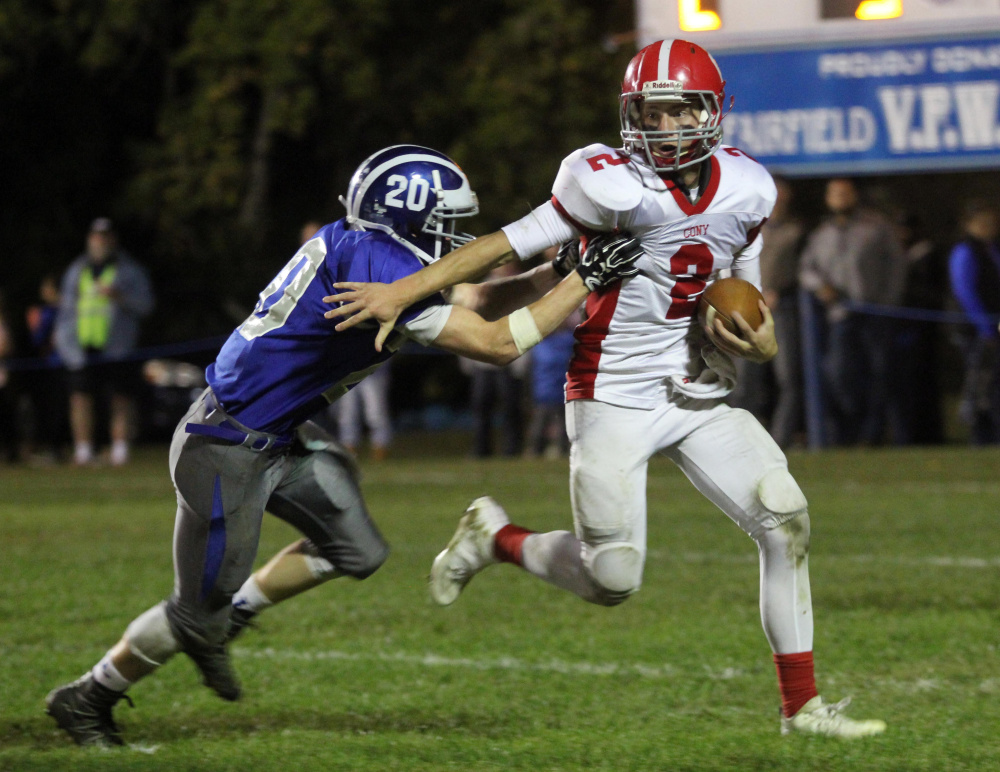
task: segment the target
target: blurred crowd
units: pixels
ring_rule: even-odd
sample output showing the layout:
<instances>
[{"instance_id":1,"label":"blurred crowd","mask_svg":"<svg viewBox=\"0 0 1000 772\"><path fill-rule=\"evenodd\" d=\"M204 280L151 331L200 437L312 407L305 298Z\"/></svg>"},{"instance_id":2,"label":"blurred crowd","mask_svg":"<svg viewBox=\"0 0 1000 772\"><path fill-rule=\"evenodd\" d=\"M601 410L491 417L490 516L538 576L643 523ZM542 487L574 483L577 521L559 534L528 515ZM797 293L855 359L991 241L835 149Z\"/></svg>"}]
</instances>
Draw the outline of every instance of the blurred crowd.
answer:
<instances>
[{"instance_id":1,"label":"blurred crowd","mask_svg":"<svg viewBox=\"0 0 1000 772\"><path fill-rule=\"evenodd\" d=\"M824 216L810 220L799 215L792 183L777 178L778 199L772 216L764 226L761 278L764 297L774 316L780 354L765 365L738 361L740 378L730 402L755 414L783 449L807 445L807 415L827 446L937 444L949 437L947 394L958 393L957 415L972 444L1000 443L1000 246L1000 216L990 200L965 201L956 232L943 242L930 237L918 213L867 204L855 180L840 177L825 182ZM60 274L45 275L26 314L28 342L18 347L0 295L0 461L125 465L138 432L136 401L145 381L181 386L183 395L203 384L197 367L143 360L138 347L142 320L153 310L154 294L146 269L120 246L112 220L101 216L90 223L83 252ZM562 393L577 317L526 356L505 369L463 360L460 369L467 377L472 434L470 456L525 455L559 457L568 453ZM324 422L356 453L366 443L373 460L387 457L393 438L390 367L384 367L332 407ZM305 223L300 240L307 241L321 223ZM946 382L953 371L962 371L954 384ZM18 367L3 365L15 357Z\"/></svg>"},{"instance_id":2,"label":"blurred crowd","mask_svg":"<svg viewBox=\"0 0 1000 772\"><path fill-rule=\"evenodd\" d=\"M997 249L997 213L990 201L966 201L959 219L959 231L947 244L931 239L918 213L865 205L855 181L838 177L825 183L825 216L810 228L796 214L790 182L778 179L778 203L764 229L764 249L761 260L763 294L774 314L780 354L765 366L740 362L741 382L731 401L757 415L783 448L804 443L805 416L811 411L825 444L838 446L930 444L943 442L947 436L944 374L946 358L960 363L961 377L958 413L973 444L1000 443L1000 364L996 355L1000 306L1000 253ZM812 372L804 364L813 353Z\"/></svg>"}]
</instances>

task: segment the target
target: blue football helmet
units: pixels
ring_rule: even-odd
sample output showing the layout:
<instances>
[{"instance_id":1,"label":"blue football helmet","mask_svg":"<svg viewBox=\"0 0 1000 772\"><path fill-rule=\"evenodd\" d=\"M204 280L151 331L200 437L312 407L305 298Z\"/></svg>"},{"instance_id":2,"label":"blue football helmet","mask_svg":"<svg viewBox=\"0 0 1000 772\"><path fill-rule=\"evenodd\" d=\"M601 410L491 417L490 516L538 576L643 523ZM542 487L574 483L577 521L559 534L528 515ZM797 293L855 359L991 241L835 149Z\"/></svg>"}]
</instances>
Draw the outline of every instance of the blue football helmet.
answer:
<instances>
[{"instance_id":1,"label":"blue football helmet","mask_svg":"<svg viewBox=\"0 0 1000 772\"><path fill-rule=\"evenodd\" d=\"M375 229L386 233L408 248L425 264L433 263L456 247L473 240L473 236L455 231L456 219L476 215L479 210L477 198L466 176L454 162L442 153L418 145L395 145L376 152L360 165L351 179L346 198L340 198L347 211L347 222L353 229Z\"/></svg>"}]
</instances>

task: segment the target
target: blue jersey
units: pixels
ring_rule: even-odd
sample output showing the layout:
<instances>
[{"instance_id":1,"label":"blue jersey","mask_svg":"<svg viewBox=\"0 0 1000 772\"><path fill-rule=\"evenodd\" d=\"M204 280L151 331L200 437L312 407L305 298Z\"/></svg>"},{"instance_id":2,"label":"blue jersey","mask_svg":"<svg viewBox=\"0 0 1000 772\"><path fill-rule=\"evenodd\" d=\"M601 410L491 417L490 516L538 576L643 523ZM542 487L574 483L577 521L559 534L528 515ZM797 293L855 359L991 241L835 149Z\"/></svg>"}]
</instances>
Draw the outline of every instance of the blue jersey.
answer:
<instances>
[{"instance_id":1,"label":"blue jersey","mask_svg":"<svg viewBox=\"0 0 1000 772\"><path fill-rule=\"evenodd\" d=\"M336 292L332 284L345 281L391 283L424 267L414 254L382 232L346 230L344 219L323 227L293 257L264 290L254 311L232 334L205 375L221 406L236 420L257 431L284 435L340 396L384 362L403 343L399 329L391 333L381 353L373 347L379 325L371 321L338 333L333 327L339 320L327 319L322 315L332 307L321 299ZM440 294L407 308L396 323L402 326L423 314L429 307L444 305Z\"/></svg>"}]
</instances>

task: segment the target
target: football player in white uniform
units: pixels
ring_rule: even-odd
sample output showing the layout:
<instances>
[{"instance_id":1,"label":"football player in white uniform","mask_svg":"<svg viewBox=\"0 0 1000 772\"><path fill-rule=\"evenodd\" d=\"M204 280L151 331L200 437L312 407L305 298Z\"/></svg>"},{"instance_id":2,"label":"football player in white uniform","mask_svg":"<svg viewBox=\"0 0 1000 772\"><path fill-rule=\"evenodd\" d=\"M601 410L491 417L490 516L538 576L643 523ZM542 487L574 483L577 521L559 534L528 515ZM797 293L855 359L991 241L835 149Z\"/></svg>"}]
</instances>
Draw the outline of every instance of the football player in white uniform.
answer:
<instances>
[{"instance_id":1,"label":"football player in white uniform","mask_svg":"<svg viewBox=\"0 0 1000 772\"><path fill-rule=\"evenodd\" d=\"M579 326L566 389L574 531L535 533L512 524L499 504L487 496L476 500L461 519L455 536L434 562L430 578L431 597L442 606L453 602L474 574L495 562L510 562L590 602L615 606L640 588L646 550L646 479L648 459L656 452L671 458L698 489L758 543L761 575L760 607L764 630L774 654L782 700L781 729L852 738L881 733L885 722L846 718L843 703L829 704L818 695L813 674L813 626L808 568L810 526L806 499L788 470L782 451L752 415L722 401L735 383L731 355L765 362L777 353L772 316L761 303L764 321L755 331L739 316L740 337L727 332L717 320L714 328L700 329L695 314L700 293L724 269L759 286L760 230L775 202L776 188L768 172L746 153L721 143L725 83L714 59L697 44L667 39L642 48L627 67L620 100L622 149L596 144L570 154L559 168L551 199L524 218L458 249L453 256L389 285L345 283L327 301L344 303L326 316L348 316L337 325L342 329L374 316L387 333L400 310L434 292L471 279L508 260L529 257L572 238L622 230L639 238L644 251L637 275L608 290L589 294L585 321Z\"/></svg>"}]
</instances>

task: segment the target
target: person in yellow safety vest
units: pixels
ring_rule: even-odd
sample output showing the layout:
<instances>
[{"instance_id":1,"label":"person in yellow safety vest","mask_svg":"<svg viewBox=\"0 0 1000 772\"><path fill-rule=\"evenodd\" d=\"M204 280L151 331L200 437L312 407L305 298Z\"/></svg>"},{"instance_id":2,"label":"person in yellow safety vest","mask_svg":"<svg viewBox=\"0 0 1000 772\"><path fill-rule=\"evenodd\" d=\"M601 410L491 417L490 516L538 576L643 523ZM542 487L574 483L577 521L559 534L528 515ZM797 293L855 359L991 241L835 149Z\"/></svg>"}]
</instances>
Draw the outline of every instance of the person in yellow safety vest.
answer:
<instances>
[{"instance_id":1,"label":"person in yellow safety vest","mask_svg":"<svg viewBox=\"0 0 1000 772\"><path fill-rule=\"evenodd\" d=\"M131 382L135 366L127 358L136 347L141 319L149 314L155 302L149 278L144 268L119 247L111 219L102 216L93 221L87 236L86 251L70 265L62 279L60 311L56 325L56 348L68 371L70 422L74 445L74 464L90 464L94 458L95 399L109 397L110 462L119 466L128 460L132 423Z\"/></svg>"}]
</instances>

